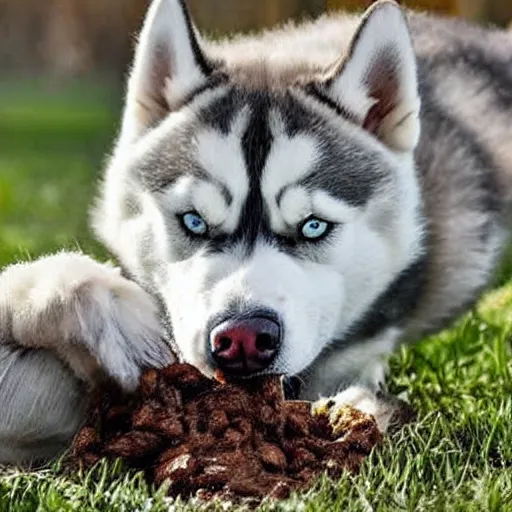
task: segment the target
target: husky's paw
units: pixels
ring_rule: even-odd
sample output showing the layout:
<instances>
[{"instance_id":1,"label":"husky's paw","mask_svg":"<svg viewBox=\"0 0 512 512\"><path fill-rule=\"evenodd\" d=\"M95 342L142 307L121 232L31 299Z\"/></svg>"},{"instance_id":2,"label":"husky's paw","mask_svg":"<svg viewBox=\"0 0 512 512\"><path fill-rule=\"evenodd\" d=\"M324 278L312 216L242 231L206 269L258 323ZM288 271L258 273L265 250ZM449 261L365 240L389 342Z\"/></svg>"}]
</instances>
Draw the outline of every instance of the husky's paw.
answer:
<instances>
[{"instance_id":1,"label":"husky's paw","mask_svg":"<svg viewBox=\"0 0 512 512\"><path fill-rule=\"evenodd\" d=\"M376 392L362 386L352 386L332 397L322 398L315 402L312 407L313 414L318 414L327 415L333 428L342 430L345 416L345 412L346 406L351 406L360 411L373 416L377 423L379 430L383 433L387 432L403 425L411 421L415 415L414 411L408 403L395 397L386 394L380 391Z\"/></svg>"},{"instance_id":2,"label":"husky's paw","mask_svg":"<svg viewBox=\"0 0 512 512\"><path fill-rule=\"evenodd\" d=\"M156 307L150 296L137 284L122 277L118 269L106 264L101 264L82 254L62 253L41 259L32 263L15 265L6 269L0 276L0 341L7 340L26 347L37 347L51 349L67 362L78 377L93 383L104 371L127 389L132 389L136 386L142 369L149 367L159 367L172 361L171 351L163 341Z\"/></svg>"}]
</instances>

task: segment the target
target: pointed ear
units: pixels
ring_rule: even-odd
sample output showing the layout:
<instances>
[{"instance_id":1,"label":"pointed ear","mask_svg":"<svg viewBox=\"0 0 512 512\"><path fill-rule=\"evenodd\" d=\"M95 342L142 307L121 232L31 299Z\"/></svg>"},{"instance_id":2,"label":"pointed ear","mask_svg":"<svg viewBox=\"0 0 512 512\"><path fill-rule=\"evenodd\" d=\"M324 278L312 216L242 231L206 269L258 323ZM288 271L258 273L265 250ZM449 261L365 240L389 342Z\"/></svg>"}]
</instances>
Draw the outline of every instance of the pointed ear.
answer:
<instances>
[{"instance_id":1,"label":"pointed ear","mask_svg":"<svg viewBox=\"0 0 512 512\"><path fill-rule=\"evenodd\" d=\"M204 83L213 69L213 65L202 51L197 30L194 26L184 0L153 0L147 14L136 51L132 72L129 79L125 113L123 121L122 136L132 141L139 137L147 128L155 125L170 112L177 109L187 96Z\"/></svg>"},{"instance_id":2,"label":"pointed ear","mask_svg":"<svg viewBox=\"0 0 512 512\"><path fill-rule=\"evenodd\" d=\"M337 63L324 84L331 99L335 101L342 111L391 148L400 151L412 151L418 142L420 131L419 113L420 103L418 91L416 61L411 38L405 16L398 4L393 1L381 0L374 4L366 13L353 39L348 53L341 62Z\"/></svg>"}]
</instances>

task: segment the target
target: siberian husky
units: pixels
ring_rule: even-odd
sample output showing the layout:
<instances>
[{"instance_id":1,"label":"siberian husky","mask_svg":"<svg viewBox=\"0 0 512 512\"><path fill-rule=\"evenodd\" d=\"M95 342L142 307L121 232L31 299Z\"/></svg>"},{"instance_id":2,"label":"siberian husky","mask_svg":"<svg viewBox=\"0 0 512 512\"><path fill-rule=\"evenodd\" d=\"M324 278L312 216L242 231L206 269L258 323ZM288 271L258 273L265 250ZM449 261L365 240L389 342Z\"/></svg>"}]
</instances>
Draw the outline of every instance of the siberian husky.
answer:
<instances>
[{"instance_id":1,"label":"siberian husky","mask_svg":"<svg viewBox=\"0 0 512 512\"><path fill-rule=\"evenodd\" d=\"M91 217L95 232L119 262L121 270L77 253L62 253L6 268L0 278L0 461L18 463L54 456L67 445L83 419L90 387L108 375L129 390L135 387L142 368L170 363L175 355L211 375L217 367L242 379L265 371L299 378L302 398L319 400L333 411L347 401L377 416L382 431L388 427L393 408L381 396L387 357L399 343L410 342L447 324L472 304L489 281L506 241L506 226L512 195L512 36L506 32L404 11L393 1L380 0L362 16L330 15L299 25L292 24L254 36L212 42L198 33L182 0L155 0L148 11L129 80L122 126Z\"/></svg>"}]
</instances>

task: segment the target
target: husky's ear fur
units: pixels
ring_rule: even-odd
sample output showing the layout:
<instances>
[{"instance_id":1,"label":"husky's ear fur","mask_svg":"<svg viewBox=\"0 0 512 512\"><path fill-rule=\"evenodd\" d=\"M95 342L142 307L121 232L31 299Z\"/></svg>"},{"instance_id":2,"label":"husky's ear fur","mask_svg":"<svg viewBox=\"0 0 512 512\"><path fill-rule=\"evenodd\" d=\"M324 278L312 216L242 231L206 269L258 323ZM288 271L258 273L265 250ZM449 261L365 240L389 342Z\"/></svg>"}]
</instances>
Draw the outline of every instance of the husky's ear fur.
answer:
<instances>
[{"instance_id":1,"label":"husky's ear fur","mask_svg":"<svg viewBox=\"0 0 512 512\"><path fill-rule=\"evenodd\" d=\"M391 148L400 151L412 151L418 142L420 131L419 113L420 103L418 92L416 61L408 26L404 14L395 1L381 0L374 4L366 13L353 39L347 55L334 66L324 84L330 97L353 119Z\"/></svg>"},{"instance_id":2,"label":"husky's ear fur","mask_svg":"<svg viewBox=\"0 0 512 512\"><path fill-rule=\"evenodd\" d=\"M129 80L122 132L122 138L132 141L138 138L147 128L155 125L170 112L177 109L186 97L205 82L208 76L212 71L213 65L202 51L197 30L194 26L184 0L154 0L148 11L140 36L132 72Z\"/></svg>"}]
</instances>

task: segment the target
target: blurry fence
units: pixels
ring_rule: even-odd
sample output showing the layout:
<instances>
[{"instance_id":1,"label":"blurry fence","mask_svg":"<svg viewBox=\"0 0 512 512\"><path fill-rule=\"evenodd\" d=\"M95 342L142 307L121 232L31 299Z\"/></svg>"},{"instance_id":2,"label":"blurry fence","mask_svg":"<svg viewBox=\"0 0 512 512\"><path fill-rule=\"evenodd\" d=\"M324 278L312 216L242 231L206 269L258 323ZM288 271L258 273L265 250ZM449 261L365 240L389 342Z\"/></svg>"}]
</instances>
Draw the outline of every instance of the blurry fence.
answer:
<instances>
[{"instance_id":1,"label":"blurry fence","mask_svg":"<svg viewBox=\"0 0 512 512\"><path fill-rule=\"evenodd\" d=\"M22 72L43 71L60 74L75 74L94 69L103 71L127 61L131 50L134 31L138 27L150 0L0 0L0 69Z\"/></svg>"},{"instance_id":2,"label":"blurry fence","mask_svg":"<svg viewBox=\"0 0 512 512\"><path fill-rule=\"evenodd\" d=\"M117 74L126 68L132 50L134 37L150 0L0 0L0 71L29 72L41 72L65 76L83 73L113 71ZM201 29L218 34L239 30L247 30L271 25L288 19L317 14L327 9L348 8L365 8L372 0L187 0ZM505 24L512 18L512 0L401 0L403 5L458 15Z\"/></svg>"}]
</instances>

